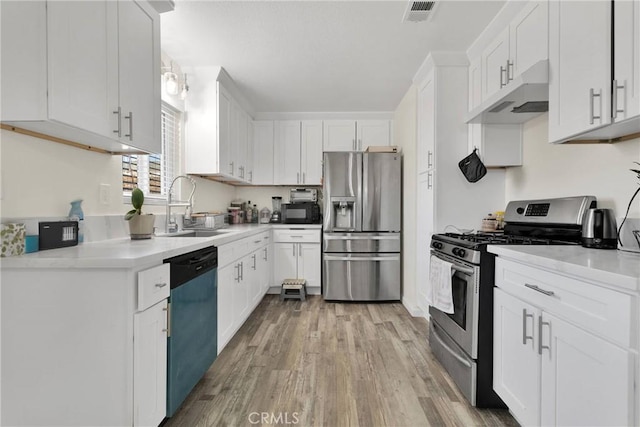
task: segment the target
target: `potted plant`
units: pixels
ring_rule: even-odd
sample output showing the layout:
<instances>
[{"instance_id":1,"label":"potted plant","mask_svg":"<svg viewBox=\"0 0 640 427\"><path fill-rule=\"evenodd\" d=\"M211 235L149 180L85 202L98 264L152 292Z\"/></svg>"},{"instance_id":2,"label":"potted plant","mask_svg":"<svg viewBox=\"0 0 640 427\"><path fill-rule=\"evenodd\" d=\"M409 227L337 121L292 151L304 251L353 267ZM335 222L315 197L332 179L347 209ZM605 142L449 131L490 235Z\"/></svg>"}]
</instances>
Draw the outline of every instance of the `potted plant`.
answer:
<instances>
[{"instance_id":1,"label":"potted plant","mask_svg":"<svg viewBox=\"0 0 640 427\"><path fill-rule=\"evenodd\" d=\"M634 192L630 200L624 217L618 229L618 241L621 248L623 246L620 235L621 237L622 228L628 218L629 212L633 204L634 199L640 192L640 186L639 186ZM638 184L640 185L640 173L640 169L630 169L636 176L638 180ZM636 231L632 231L632 232L638 241L638 245L640 246L640 238L636 235ZM636 164L640 166L640 163L634 162Z\"/></svg>"},{"instance_id":2,"label":"potted plant","mask_svg":"<svg viewBox=\"0 0 640 427\"><path fill-rule=\"evenodd\" d=\"M134 208L125 214L125 220L129 222L130 237L134 240L151 238L153 234L155 218L153 214L143 214L141 210L144 202L144 193L138 188L134 188L131 194L131 202Z\"/></svg>"}]
</instances>

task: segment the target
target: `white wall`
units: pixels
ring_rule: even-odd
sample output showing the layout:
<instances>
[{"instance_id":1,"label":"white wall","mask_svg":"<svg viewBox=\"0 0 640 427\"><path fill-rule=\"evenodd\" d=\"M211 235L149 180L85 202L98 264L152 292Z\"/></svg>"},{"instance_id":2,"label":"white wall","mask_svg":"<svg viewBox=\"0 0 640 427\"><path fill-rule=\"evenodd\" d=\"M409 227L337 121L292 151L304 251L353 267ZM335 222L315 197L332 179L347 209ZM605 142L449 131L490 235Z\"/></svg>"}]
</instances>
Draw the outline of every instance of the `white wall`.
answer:
<instances>
[{"instance_id":1,"label":"white wall","mask_svg":"<svg viewBox=\"0 0 640 427\"><path fill-rule=\"evenodd\" d=\"M92 152L5 130L0 130L0 165L2 196L0 207L1 218L42 217L63 217L68 214L71 200L82 198L84 216L111 215L122 215L131 208L122 198L121 157ZM197 187L195 198L195 211L224 210L235 196L235 187L196 177ZM110 185L110 195L108 204L99 204L99 194L100 184ZM164 205L145 204L145 211L155 213L165 213Z\"/></svg>"},{"instance_id":2,"label":"white wall","mask_svg":"<svg viewBox=\"0 0 640 427\"><path fill-rule=\"evenodd\" d=\"M505 191L507 200L530 199L579 195L596 195L599 207L612 208L618 217L624 216L630 198L639 185L635 176L629 169L635 166L634 161L640 161L640 139L631 140L612 144L560 144L556 145L548 143L548 124L547 115L545 114L524 124L523 145L523 167L507 168ZM640 200L636 200L629 216L640 217Z\"/></svg>"},{"instance_id":3,"label":"white wall","mask_svg":"<svg viewBox=\"0 0 640 427\"><path fill-rule=\"evenodd\" d=\"M416 280L416 261L415 257L416 239L416 191L417 158L416 154L417 142L417 87L412 85L400 103L394 114L394 143L403 149L403 235L403 303L413 315L417 309Z\"/></svg>"}]
</instances>

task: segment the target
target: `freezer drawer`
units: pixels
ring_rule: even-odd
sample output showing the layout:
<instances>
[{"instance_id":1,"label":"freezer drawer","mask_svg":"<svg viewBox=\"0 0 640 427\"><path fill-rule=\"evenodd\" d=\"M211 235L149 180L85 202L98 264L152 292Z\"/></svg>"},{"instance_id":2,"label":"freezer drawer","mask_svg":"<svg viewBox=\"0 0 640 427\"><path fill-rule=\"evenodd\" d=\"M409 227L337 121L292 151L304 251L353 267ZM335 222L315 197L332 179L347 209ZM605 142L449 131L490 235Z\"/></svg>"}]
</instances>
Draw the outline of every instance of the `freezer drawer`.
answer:
<instances>
[{"instance_id":1,"label":"freezer drawer","mask_svg":"<svg viewBox=\"0 0 640 427\"><path fill-rule=\"evenodd\" d=\"M324 233L323 238L323 251L334 253L351 253L355 252L374 253L396 253L401 251L400 233Z\"/></svg>"},{"instance_id":2,"label":"freezer drawer","mask_svg":"<svg viewBox=\"0 0 640 427\"><path fill-rule=\"evenodd\" d=\"M332 254L324 253L323 258L323 294L325 300L352 301L393 301L400 300L401 294L400 253L388 254Z\"/></svg>"}]
</instances>

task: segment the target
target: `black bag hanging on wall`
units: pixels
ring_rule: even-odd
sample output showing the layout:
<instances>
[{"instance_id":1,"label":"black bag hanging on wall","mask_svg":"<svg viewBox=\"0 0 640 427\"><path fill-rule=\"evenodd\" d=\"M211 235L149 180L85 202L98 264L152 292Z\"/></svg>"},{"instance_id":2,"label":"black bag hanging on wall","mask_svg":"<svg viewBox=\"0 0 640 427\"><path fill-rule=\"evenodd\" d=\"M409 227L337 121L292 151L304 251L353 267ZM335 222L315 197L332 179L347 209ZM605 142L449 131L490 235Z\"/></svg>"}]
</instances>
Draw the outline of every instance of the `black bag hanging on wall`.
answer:
<instances>
[{"instance_id":1,"label":"black bag hanging on wall","mask_svg":"<svg viewBox=\"0 0 640 427\"><path fill-rule=\"evenodd\" d=\"M486 175L487 171L486 167L476 153L477 149L478 148L474 148L473 152L466 157L457 164L465 177L469 182L474 183L478 181Z\"/></svg>"}]
</instances>

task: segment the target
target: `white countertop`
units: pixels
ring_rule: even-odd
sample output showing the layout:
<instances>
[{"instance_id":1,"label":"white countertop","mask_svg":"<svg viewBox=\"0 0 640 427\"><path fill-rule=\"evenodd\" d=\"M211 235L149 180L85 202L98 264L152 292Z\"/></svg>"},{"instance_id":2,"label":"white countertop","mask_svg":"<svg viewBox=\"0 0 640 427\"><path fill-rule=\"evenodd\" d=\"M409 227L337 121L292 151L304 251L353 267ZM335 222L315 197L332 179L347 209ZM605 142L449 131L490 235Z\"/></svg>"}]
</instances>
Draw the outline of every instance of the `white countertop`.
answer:
<instances>
[{"instance_id":1,"label":"white countertop","mask_svg":"<svg viewBox=\"0 0 640 427\"><path fill-rule=\"evenodd\" d=\"M160 235L144 240L132 240L128 238L117 239L81 244L71 247L40 251L15 257L0 258L0 265L1 269L50 268L129 268L142 265L153 264L160 264L164 259L213 245L217 246L273 228L272 224L243 224L227 227L224 234L211 237L165 237Z\"/></svg>"},{"instance_id":2,"label":"white countertop","mask_svg":"<svg viewBox=\"0 0 640 427\"><path fill-rule=\"evenodd\" d=\"M520 245L488 245L488 251L499 256L512 259L516 261L566 274L591 281L600 282L615 287L619 287L629 291L640 292L640 254L615 250L589 249L581 246L563 245L542 245L538 246Z\"/></svg>"}]
</instances>

